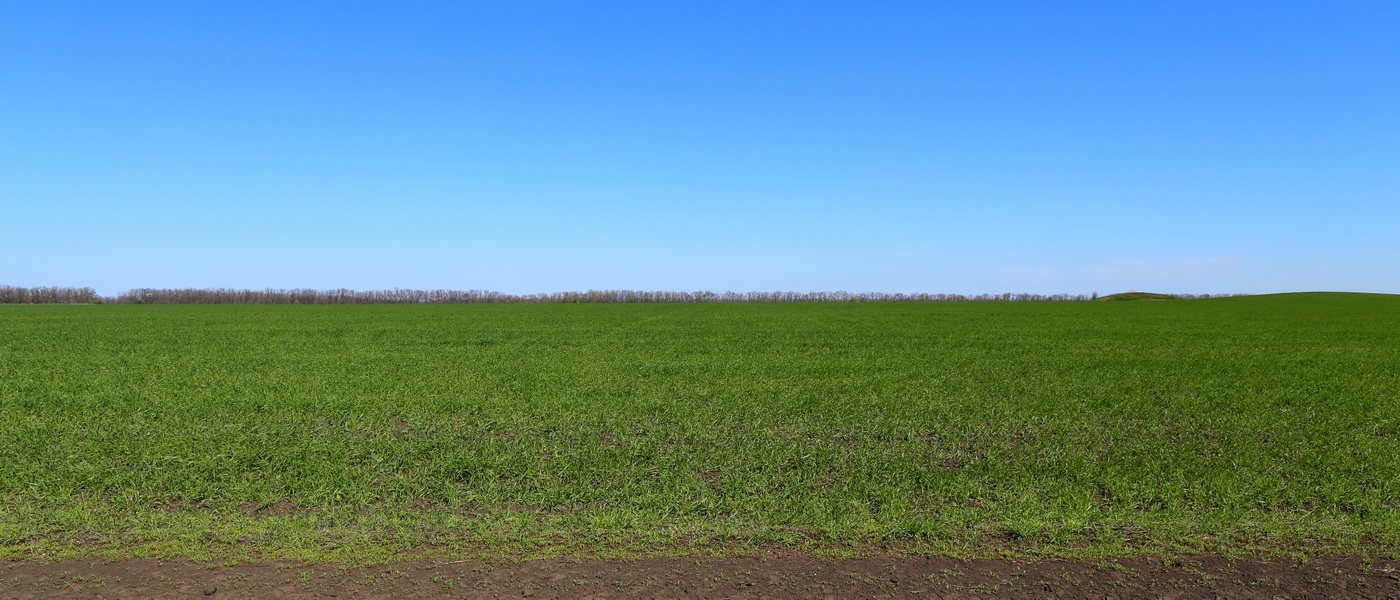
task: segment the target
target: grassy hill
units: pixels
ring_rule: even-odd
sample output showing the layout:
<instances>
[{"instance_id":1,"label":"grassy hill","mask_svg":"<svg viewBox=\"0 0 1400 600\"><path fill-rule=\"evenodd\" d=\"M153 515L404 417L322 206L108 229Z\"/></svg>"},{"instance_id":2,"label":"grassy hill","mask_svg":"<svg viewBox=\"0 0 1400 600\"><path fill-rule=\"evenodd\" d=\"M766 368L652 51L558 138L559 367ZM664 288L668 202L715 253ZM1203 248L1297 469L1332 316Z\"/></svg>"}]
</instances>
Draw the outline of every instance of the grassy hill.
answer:
<instances>
[{"instance_id":1,"label":"grassy hill","mask_svg":"<svg viewBox=\"0 0 1400 600\"><path fill-rule=\"evenodd\" d=\"M1164 300L1177 299L1177 297L1172 295L1146 292L1125 292L1121 293L1108 295L1097 298L1097 300L1108 301L1147 300Z\"/></svg>"}]
</instances>

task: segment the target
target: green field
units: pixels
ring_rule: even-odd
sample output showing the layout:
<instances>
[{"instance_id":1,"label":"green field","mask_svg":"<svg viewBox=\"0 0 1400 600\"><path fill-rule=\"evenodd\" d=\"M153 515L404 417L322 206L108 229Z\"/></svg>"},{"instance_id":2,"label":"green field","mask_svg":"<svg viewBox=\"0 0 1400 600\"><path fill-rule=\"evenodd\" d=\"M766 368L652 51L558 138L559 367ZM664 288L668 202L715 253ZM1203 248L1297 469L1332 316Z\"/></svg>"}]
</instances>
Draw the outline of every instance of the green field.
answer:
<instances>
[{"instance_id":1,"label":"green field","mask_svg":"<svg viewBox=\"0 0 1400 600\"><path fill-rule=\"evenodd\" d=\"M96 553L349 560L426 555L659 555L781 547L807 551L1070 555L1242 551L1394 553L1400 540L1400 296L1319 293L1155 302L1103 302L322 306L0 306L0 556L34 557Z\"/></svg>"}]
</instances>

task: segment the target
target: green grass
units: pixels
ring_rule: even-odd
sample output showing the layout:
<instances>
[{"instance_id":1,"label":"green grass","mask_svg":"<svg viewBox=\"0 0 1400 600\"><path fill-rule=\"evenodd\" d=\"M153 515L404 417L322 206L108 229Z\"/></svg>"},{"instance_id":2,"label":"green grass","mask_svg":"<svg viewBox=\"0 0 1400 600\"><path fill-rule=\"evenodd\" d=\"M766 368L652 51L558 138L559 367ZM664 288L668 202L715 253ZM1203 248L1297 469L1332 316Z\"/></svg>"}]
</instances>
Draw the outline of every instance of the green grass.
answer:
<instances>
[{"instance_id":1,"label":"green grass","mask_svg":"<svg viewBox=\"0 0 1400 600\"><path fill-rule=\"evenodd\" d=\"M1173 302L318 306L0 306L0 556L119 554L379 560L412 555L672 554L782 547L802 550L1065 555L1212 551L1369 552L1400 547L1400 297L1356 294L1293 294Z\"/></svg>"}]
</instances>

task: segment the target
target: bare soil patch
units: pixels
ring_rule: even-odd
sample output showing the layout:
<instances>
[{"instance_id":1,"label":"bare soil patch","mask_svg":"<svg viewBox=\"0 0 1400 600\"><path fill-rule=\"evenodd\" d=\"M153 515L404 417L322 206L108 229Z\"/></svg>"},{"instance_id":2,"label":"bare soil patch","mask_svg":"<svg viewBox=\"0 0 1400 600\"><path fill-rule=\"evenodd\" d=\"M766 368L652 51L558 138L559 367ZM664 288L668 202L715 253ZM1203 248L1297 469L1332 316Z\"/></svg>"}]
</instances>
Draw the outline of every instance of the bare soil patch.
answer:
<instances>
[{"instance_id":1,"label":"bare soil patch","mask_svg":"<svg viewBox=\"0 0 1400 600\"><path fill-rule=\"evenodd\" d=\"M1200 556L1174 560L1138 559L1019 561L996 559L963 560L937 557L889 557L830 559L806 555L774 554L727 558L660 558L617 560L559 558L521 562L408 562L369 568L348 569L335 565L300 565L272 562L213 567L184 561L126 560L107 562L97 559L50 562L18 561L0 562L0 600L50 599L205 598L367 599L392 598L607 598L930 598L941 599L1020 598L1172 599L1380 598L1400 600L1400 561L1365 557L1323 557L1306 561L1279 558Z\"/></svg>"}]
</instances>

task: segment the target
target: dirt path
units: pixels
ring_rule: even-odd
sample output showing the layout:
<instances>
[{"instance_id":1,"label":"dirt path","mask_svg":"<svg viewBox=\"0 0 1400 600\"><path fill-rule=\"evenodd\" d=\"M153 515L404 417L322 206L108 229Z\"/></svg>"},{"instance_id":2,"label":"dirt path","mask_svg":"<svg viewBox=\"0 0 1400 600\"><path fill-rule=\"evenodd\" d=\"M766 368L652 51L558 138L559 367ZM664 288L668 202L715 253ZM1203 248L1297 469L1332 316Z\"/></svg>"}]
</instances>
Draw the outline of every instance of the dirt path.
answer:
<instances>
[{"instance_id":1,"label":"dirt path","mask_svg":"<svg viewBox=\"0 0 1400 600\"><path fill-rule=\"evenodd\" d=\"M674 558L631 560L554 559L516 563L469 561L447 563L413 562L363 569L266 563L213 568L188 562L126 561L0 562L0 600L46 599L209 598L215 599L532 598L935 598L942 599L1001 598L1173 598L1177 599L1380 598L1400 600L1400 561L1357 557L1316 558L1305 563L1292 559L1226 558L1205 555L1166 563L1160 559L1026 562L897 557L833 560L803 555L776 555L729 558Z\"/></svg>"}]
</instances>

